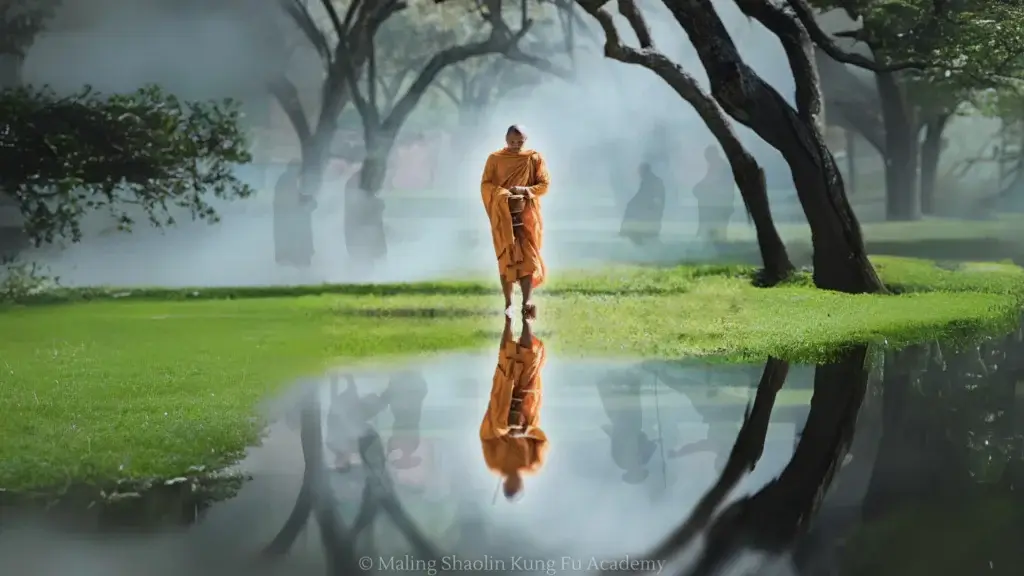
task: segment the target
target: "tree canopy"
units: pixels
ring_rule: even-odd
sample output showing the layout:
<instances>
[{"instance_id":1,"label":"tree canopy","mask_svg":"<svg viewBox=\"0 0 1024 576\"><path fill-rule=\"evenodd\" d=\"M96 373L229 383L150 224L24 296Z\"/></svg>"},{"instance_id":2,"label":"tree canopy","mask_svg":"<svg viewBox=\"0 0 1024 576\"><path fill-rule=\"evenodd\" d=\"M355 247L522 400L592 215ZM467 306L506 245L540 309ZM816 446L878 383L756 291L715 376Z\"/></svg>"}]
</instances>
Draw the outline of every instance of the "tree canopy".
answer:
<instances>
[{"instance_id":1,"label":"tree canopy","mask_svg":"<svg viewBox=\"0 0 1024 576\"><path fill-rule=\"evenodd\" d=\"M88 211L108 209L126 230L134 223L131 211L140 209L155 226L174 224L172 207L187 208L194 218L216 221L217 214L207 200L210 194L218 198L248 197L254 191L233 174L234 165L250 161L246 137L241 128L239 106L233 101L186 102L151 85L130 94L104 96L87 88L75 95L63 97L46 88L22 87L0 91L0 190L12 197L26 219L25 230L37 245L63 237L76 241L81 238L81 219Z\"/></svg>"}]
</instances>

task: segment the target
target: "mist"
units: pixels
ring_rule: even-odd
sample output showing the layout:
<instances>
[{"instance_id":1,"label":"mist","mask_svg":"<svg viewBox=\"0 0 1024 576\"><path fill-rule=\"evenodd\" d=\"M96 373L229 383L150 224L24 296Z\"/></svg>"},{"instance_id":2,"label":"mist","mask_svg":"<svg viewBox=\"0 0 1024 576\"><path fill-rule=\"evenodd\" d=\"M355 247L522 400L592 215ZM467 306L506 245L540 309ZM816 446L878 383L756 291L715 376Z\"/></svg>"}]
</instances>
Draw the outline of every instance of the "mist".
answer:
<instances>
[{"instance_id":1,"label":"mist","mask_svg":"<svg viewBox=\"0 0 1024 576\"><path fill-rule=\"evenodd\" d=\"M260 191L251 199L216 204L223 220L215 225L191 221L187 214L174 214L178 224L163 230L151 228L142 217L131 233L119 232L105 213L88 217L83 242L70 246L53 246L31 251L27 256L44 264L66 285L133 285L206 286L290 284L318 282L415 281L462 275L490 277L495 264L486 219L479 200L479 175L486 155L502 146L505 127L516 122L528 126L531 147L546 155L554 182L542 208L545 220L545 256L552 269L578 268L616 261L714 258L714 249L692 240L698 226L691 189L706 173L703 150L715 142L697 114L650 71L604 59L600 49L601 33L592 26L588 34L577 32L576 79L572 84L551 76L519 98L504 100L485 116L474 145L453 139L442 152L431 191L383 191L389 258L370 272L357 273L347 258L342 229L344 175L329 168L313 219L315 253L311 269L299 271L278 267L274 262L271 200L275 181L287 161L298 157L297 140L263 86L282 60L281 49L290 54L289 78L315 95L322 71L311 49L291 37L282 46L266 40L265 32L278 24L272 3L264 10L228 0L209 6L106 0L101 4L69 3L47 33L38 38L26 58L22 75L26 83L51 85L59 91L73 92L88 84L103 92L128 91L150 82L189 99L232 96L242 101L254 126L271 117L274 140L257 130L258 148L271 148L271 153L256 151L253 165L239 168L239 174ZM616 234L622 217L615 195L629 197L637 191L639 163L650 161L668 189L661 245L637 249ZM730 1L715 3L747 62L789 99L794 84L780 44L771 33L742 16ZM707 87L705 74L689 41L660 4L648 2L647 17L660 50L684 66ZM789 182L788 169L780 156L743 127L736 132L776 181ZM730 227L748 227L739 198ZM430 111L425 97L415 121L429 123ZM769 188L772 196L790 197L793 190ZM629 38L628 26L619 21L624 38ZM288 43L300 47L289 53L283 46ZM433 205L426 215L418 206Z\"/></svg>"},{"instance_id":2,"label":"mist","mask_svg":"<svg viewBox=\"0 0 1024 576\"><path fill-rule=\"evenodd\" d=\"M416 431L422 464L410 470L388 469L405 488L400 497L420 530L446 553L477 559L484 557L613 558L639 554L671 531L717 478L712 453L665 461L657 452L646 465L650 476L636 485L626 485L612 459L609 440L598 428L610 418L593 383L607 374L637 369L637 363L593 360L550 360L544 371L546 386L543 427L552 444L542 473L528 477L522 499L512 503L494 496L496 478L482 459L478 426L488 404L495 357L489 354L452 354L412 363L354 369L348 366L298 382L264 404L263 413L271 424L261 445L251 448L237 467L253 477L234 498L216 504L194 525L115 530L90 529L85 521L77 525L4 517L0 551L0 573L18 574L102 576L140 573L173 576L186 573L215 576L323 573L323 555L317 527L312 519L289 553L272 564L258 554L285 522L300 491L304 466L297 416L310 385L319 391L323 437L328 447L355 440L366 431L346 418L330 419L331 411L347 408L330 386L330 373L351 375L361 397L383 392L392 377L412 370L428 385ZM636 409L644 431L653 438L662 421L679 428L678 439L665 432L666 450L710 435L708 427L723 424L700 414L689 396L663 386L657 410L649 390L637 397ZM743 479L732 498L755 492L782 470L792 453L797 426L780 418L771 423L764 455L752 474ZM675 376L695 380L692 394L699 395L704 386L730 385L740 390L751 381L738 377L759 367L719 367L695 363L670 369ZM349 504L361 500L362 475L351 471L332 480L332 489L345 516L355 516ZM450 526L470 526L484 534L483 542L462 550L445 537ZM364 423L389 439L396 429L390 409ZM399 556L405 553L403 538L376 538L377 554ZM811 378L811 368L798 367L797 381ZM424 478L420 489L412 490L416 478ZM570 574L587 570L559 570Z\"/></svg>"}]
</instances>

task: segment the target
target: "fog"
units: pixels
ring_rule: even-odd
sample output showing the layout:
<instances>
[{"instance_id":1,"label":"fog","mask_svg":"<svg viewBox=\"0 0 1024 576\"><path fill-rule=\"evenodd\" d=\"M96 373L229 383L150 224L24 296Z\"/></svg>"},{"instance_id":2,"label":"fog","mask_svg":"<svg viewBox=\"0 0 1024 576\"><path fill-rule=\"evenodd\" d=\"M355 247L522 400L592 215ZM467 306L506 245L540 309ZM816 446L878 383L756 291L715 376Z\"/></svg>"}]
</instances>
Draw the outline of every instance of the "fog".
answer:
<instances>
[{"instance_id":1,"label":"fog","mask_svg":"<svg viewBox=\"0 0 1024 576\"><path fill-rule=\"evenodd\" d=\"M690 213L692 185L704 175L703 149L713 140L695 113L652 73L604 59L592 41L581 40L576 56L577 81L571 85L552 76L519 98L503 101L478 129L481 143L468 150L442 150L432 190L420 193L436 199L434 209L425 216L407 200L419 192L383 190L389 249L388 261L367 274L357 275L348 261L343 239L341 193L345 174L329 171L314 217L315 256L311 270L280 269L273 261L271 191L284 162L298 156L297 140L270 100L262 86L288 56L289 76L314 102L321 67L293 33L267 42L267 30L286 29L273 7L254 9L250 4L225 0L207 5L147 1L107 0L101 3L69 2L30 50L22 69L23 81L71 93L87 83L104 92L128 91L150 82L188 98L233 96L242 100L253 124L267 123L266 116L274 116L273 155L257 151L255 164L239 171L262 192L249 200L218 204L223 222L213 226L179 215L177 226L159 231L140 221L132 233L118 233L105 213L87 218L83 243L62 249L51 247L29 253L69 285L243 285L330 281L414 281L457 274L491 274L494 266L485 216L479 203L478 180L485 155L501 146L505 126L519 122L530 128L531 146L546 155L554 183L544 204L546 255L551 267L584 266L610 258L640 259L652 252L636 249L617 235L621 215L613 194L635 194L639 162L652 159L669 189L663 237L686 240L694 234L697 219ZM773 36L741 16L731 2L719 2L721 13L749 62L784 94L791 92L792 83L781 48ZM686 38L664 13L647 14L661 49L680 61L703 82L703 73ZM426 98L415 120L421 126L439 99ZM700 255L710 249L695 243L683 256ZM652 137L656 126L663 127L667 147ZM742 137L756 146L756 139L741 129ZM745 226L740 207L734 220Z\"/></svg>"},{"instance_id":2,"label":"fog","mask_svg":"<svg viewBox=\"0 0 1024 576\"><path fill-rule=\"evenodd\" d=\"M178 225L164 230L151 229L142 219L131 234L116 232L113 219L100 213L87 218L85 240L78 245L34 250L26 256L44 263L65 285L254 285L320 282L412 281L464 275L491 276L495 264L486 219L479 200L479 176L486 154L502 146L505 127L516 122L528 126L531 146L546 155L554 183L543 205L546 258L551 269L579 268L614 261L701 259L716 257L713 246L695 240L697 221L692 186L707 174L703 151L715 141L697 115L653 72L604 59L598 39L603 39L587 15L589 34L578 30L574 82L546 76L539 85L486 111L472 139L433 119L453 116L453 108L432 90L408 124L447 130L448 139L427 131L438 158L432 183L415 190L383 190L388 259L371 271L358 271L348 259L343 236L343 187L348 174L329 167L313 219L315 255L310 270L287 269L275 265L271 205L274 184L285 163L298 157L297 138L263 87L283 63L307 102L316 102L322 71L318 58L269 2L260 8L232 0L208 3L108 0L67 2L50 30L34 43L23 66L23 80L70 92L87 83L104 92L127 91L152 82L188 98L233 96L243 102L257 141L254 163L238 172L260 192L248 200L216 204L223 219L218 225L190 221L188 214L177 214ZM790 100L793 82L781 45L771 33L741 15L730 0L715 3L747 63ZM637 248L618 235L623 200L637 192L639 163L650 162L667 188L661 243ZM795 202L788 168L779 154L745 128L736 127L738 135L765 167L777 222L803 222ZM643 3L659 49L679 63L706 87L706 77L687 38L659 2ZM728 233L751 235L738 195ZM623 37L636 42L622 18L618 20ZM401 160L393 157L391 172L401 171ZM410 126L400 138L421 131Z\"/></svg>"},{"instance_id":3,"label":"fog","mask_svg":"<svg viewBox=\"0 0 1024 576\"><path fill-rule=\"evenodd\" d=\"M609 374L641 376L644 388L629 387L636 400L636 422L646 433L667 443L666 450L711 436L710 427L723 425L696 408L709 386L747 396L759 366L709 367L698 363L666 369L677 378L694 382L687 392L661 384L658 397L653 395L639 363L551 360L544 369L545 405L541 424L552 444L541 473L528 476L522 498L512 503L495 496L496 479L481 458L479 426L488 401L495 356L463 354L385 368L341 369L356 382L360 398L382 392L396 375L415 374L427 384L417 428L419 465L411 469L391 468L403 505L419 528L439 547L464 558L567 557L575 559L610 558L639 554L674 528L716 479L714 460L728 454L733 438L722 438L721 454L699 453L666 461L657 453L644 465L651 474L637 484L626 483L612 457L608 439L600 428L610 417L593 383ZM271 566L257 553L283 525L299 492L304 467L296 416L309 385L318 387L321 404L322 428L330 467L332 447L356 440L366 429L351 427L348 417L331 418L333 411L345 417L352 408L325 375L305 380L264 406L271 425L262 446L252 448L238 467L253 477L235 498L213 506L197 525L116 531L3 517L0 544L0 573L99 576L143 573L170 576L187 573L206 575L314 574L323 572L319 532L312 521L283 561ZM798 423L776 415L769 429L765 452L755 471L739 484L734 497L754 492L780 472L792 453ZM362 473L357 469L334 477L331 486L349 523L362 493ZM381 556L403 554L406 543L381 521L375 548ZM386 441L395 436L395 417L389 408L366 423ZM452 529L478 531L479 540L472 543L451 536ZM806 384L812 373L810 367L795 367L794 384ZM516 571L507 566L485 571L503 573ZM557 573L584 573L588 570L558 569ZM660 422L673 422L660 434ZM403 406L416 403L391 397ZM740 426L729 421L734 437ZM403 382L395 390L408 390Z\"/></svg>"}]
</instances>

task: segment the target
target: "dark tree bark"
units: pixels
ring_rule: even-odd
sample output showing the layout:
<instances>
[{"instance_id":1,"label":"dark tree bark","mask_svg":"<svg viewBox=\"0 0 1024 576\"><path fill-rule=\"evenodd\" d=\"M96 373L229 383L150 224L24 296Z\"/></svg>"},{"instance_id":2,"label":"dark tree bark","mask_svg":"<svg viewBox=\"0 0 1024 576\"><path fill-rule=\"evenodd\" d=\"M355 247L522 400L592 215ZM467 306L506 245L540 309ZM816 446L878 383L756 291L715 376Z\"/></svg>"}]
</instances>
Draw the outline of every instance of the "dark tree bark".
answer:
<instances>
[{"instance_id":1,"label":"dark tree bark","mask_svg":"<svg viewBox=\"0 0 1024 576\"><path fill-rule=\"evenodd\" d=\"M651 559L665 559L682 551L706 528L729 495L746 474L753 470L763 453L767 432L777 395L785 383L790 366L788 362L770 357L766 362L760 379L752 406L748 405L748 410L727 461L718 479L692 510L686 521L645 556Z\"/></svg>"},{"instance_id":2,"label":"dark tree bark","mask_svg":"<svg viewBox=\"0 0 1024 576\"><path fill-rule=\"evenodd\" d=\"M917 111L906 102L904 91L894 72L878 73L876 78L885 130L885 139L886 219L890 221L911 221L921 219L921 199L918 184L918 170L920 154L918 138L919 129L917 119Z\"/></svg>"},{"instance_id":3,"label":"dark tree bark","mask_svg":"<svg viewBox=\"0 0 1024 576\"><path fill-rule=\"evenodd\" d=\"M640 49L631 48L622 43L610 13L603 9L604 1L578 0L579 5L599 22L605 34L605 55L617 61L642 66L655 73L693 107L715 137L728 159L746 209L755 227L764 268L759 279L763 285L774 285L791 274L794 269L782 240L777 231L771 214L763 169L752 155L743 147L719 105L701 89L696 80L681 67L656 50L648 26L632 0L619 0L618 9L626 18L640 42Z\"/></svg>"},{"instance_id":4,"label":"dark tree bark","mask_svg":"<svg viewBox=\"0 0 1024 576\"><path fill-rule=\"evenodd\" d=\"M356 44L350 54L348 46L342 42L332 42L331 37L343 38L349 36L363 38L372 36L383 22L394 13L396 6L383 2L367 10L360 10L362 2L352 1L343 20L339 17L331 0L319 0L331 16L329 32L322 29L313 17L305 0L278 0L279 4L324 62L325 75L321 91L319 112L315 119L302 106L297 87L286 76L284 71L269 83L269 90L284 111L295 131L300 144L301 168L300 191L304 196L315 197L319 195L327 162L330 157L332 145L337 132L339 116L352 99L345 78L347 65L359 71L363 69L369 56L366 42Z\"/></svg>"},{"instance_id":5,"label":"dark tree bark","mask_svg":"<svg viewBox=\"0 0 1024 576\"><path fill-rule=\"evenodd\" d=\"M815 285L821 288L853 293L884 292L884 288L867 257L859 224L847 200L842 179L833 157L824 142L819 119L821 100L810 37L799 23L766 0L742 0L737 3L743 12L763 24L779 38L787 54L796 84L796 110L742 60L730 36L710 0L663 0L694 46L710 80L713 95L731 117L751 129L781 153L790 167L799 199L812 232L814 275Z\"/></svg>"},{"instance_id":6,"label":"dark tree bark","mask_svg":"<svg viewBox=\"0 0 1024 576\"><path fill-rule=\"evenodd\" d=\"M973 358L969 353L959 353L935 362L931 355L938 344L923 344L887 354L882 391L882 433L871 478L861 509L865 521L876 520L906 506L945 494L952 498L963 495L966 487L970 485L966 448L955 444L955 432L950 407L939 399L945 384L942 380L948 375L954 386L961 386L966 374L977 370L981 363L975 348Z\"/></svg>"},{"instance_id":7,"label":"dark tree bark","mask_svg":"<svg viewBox=\"0 0 1024 576\"><path fill-rule=\"evenodd\" d=\"M752 548L771 553L780 553L790 547L796 539L808 529L852 443L858 413L865 394L868 375L865 365L867 350L863 345L847 351L838 361L819 365L816 370L810 413L796 449L790 461L778 477L753 495L737 500L722 511L707 532L704 550L687 574L694 575L712 574L741 550Z\"/></svg>"},{"instance_id":8,"label":"dark tree bark","mask_svg":"<svg viewBox=\"0 0 1024 576\"><path fill-rule=\"evenodd\" d=\"M939 162L943 146L943 133L952 115L947 113L941 113L930 116L924 123L925 137L921 145L920 156L920 178L921 212L926 215L934 215L936 210L935 199Z\"/></svg>"}]
</instances>

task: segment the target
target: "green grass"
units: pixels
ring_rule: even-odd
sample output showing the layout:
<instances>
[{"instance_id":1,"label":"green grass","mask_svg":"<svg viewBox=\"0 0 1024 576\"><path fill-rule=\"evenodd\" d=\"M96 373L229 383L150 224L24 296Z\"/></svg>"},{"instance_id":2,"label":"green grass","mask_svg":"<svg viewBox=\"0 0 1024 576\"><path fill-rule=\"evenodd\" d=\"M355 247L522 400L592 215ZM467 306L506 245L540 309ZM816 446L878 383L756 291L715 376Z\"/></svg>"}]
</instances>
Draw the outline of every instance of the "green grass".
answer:
<instances>
[{"instance_id":1,"label":"green grass","mask_svg":"<svg viewBox=\"0 0 1024 576\"><path fill-rule=\"evenodd\" d=\"M175 476L194 464L217 468L232 461L257 438L262 423L253 417L257 404L300 375L318 373L327 366L462 349L491 349L501 326L500 297L489 283L468 280L429 284L212 289L65 290L38 295L0 312L0 488L16 491L122 478ZM876 259L883 280L902 294L852 296L812 289L806 275L773 290L752 288L749 281L750 268L735 266L659 268L625 267L567 275L553 280L540 301L543 317L539 327L552 352L560 356L669 357L722 355L731 360L762 360L769 355L800 361L817 361L843 346L886 339L892 345L1006 329L1016 321L1024 298L1024 270L1006 264L971 264L950 271L926 262L896 258Z\"/></svg>"}]
</instances>

